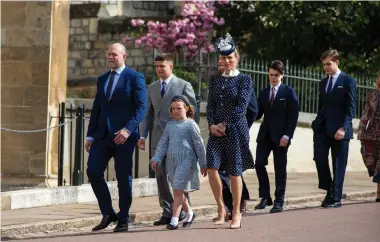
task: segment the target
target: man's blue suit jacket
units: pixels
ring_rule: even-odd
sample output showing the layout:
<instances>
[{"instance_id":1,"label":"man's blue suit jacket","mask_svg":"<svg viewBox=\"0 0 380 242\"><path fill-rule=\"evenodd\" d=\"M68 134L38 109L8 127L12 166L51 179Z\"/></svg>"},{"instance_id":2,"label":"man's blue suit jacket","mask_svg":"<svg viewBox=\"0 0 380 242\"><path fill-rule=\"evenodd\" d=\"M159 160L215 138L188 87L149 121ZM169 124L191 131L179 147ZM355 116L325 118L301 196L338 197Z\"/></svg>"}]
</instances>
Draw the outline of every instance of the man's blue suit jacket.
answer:
<instances>
[{"instance_id":1,"label":"man's blue suit jacket","mask_svg":"<svg viewBox=\"0 0 380 242\"><path fill-rule=\"evenodd\" d=\"M256 120L259 120L264 114L264 119L260 126L256 141L260 142L266 139L270 139L274 144L279 144L281 138L285 135L289 137L289 143L292 138L297 125L299 113L299 103L298 98L293 88L281 83L274 100L273 107L271 107L270 100L270 86L260 91L258 98L258 112Z\"/></svg>"},{"instance_id":2,"label":"man's blue suit jacket","mask_svg":"<svg viewBox=\"0 0 380 242\"><path fill-rule=\"evenodd\" d=\"M111 135L124 128L128 130L133 138L139 139L139 124L142 120L146 112L147 104L147 91L145 81L143 75L129 68L125 67L121 73L112 95L111 100L107 102L104 90L105 84L111 73L110 71L106 73L98 78L96 96L93 104L90 121L87 134L87 137L94 137L94 139L102 139L107 133L108 130L107 117L110 122L110 130L109 131Z\"/></svg>"},{"instance_id":3,"label":"man's blue suit jacket","mask_svg":"<svg viewBox=\"0 0 380 242\"><path fill-rule=\"evenodd\" d=\"M328 82L328 77L321 80L319 87L319 99L317 116L312 125L314 132L321 132L325 125L328 136L333 137L339 128L343 128L345 131L344 139L352 139L353 137L352 119L354 118L356 105L356 81L345 73L341 72L337 79L330 95L326 93L326 86Z\"/></svg>"}]
</instances>

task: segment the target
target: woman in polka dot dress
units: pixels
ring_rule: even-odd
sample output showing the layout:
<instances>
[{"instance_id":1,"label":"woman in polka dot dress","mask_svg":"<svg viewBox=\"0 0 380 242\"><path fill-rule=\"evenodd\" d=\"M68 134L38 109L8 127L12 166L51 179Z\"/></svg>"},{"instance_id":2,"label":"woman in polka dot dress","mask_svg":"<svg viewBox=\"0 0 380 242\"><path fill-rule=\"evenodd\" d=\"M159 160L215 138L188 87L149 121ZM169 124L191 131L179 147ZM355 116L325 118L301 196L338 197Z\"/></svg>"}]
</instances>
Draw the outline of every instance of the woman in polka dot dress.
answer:
<instances>
[{"instance_id":1,"label":"woman in polka dot dress","mask_svg":"<svg viewBox=\"0 0 380 242\"><path fill-rule=\"evenodd\" d=\"M249 147L249 130L246 118L246 112L253 88L253 84L250 76L242 74L236 69L239 58L239 56L231 36L228 33L227 36L218 40L217 47L226 71L220 76L213 77L210 81L209 95L207 107L207 116L210 132L210 136L208 141L206 155L209 180L214 196L218 206L218 216L214 224L219 226L229 219L223 203L222 194L222 185L218 173L219 169L227 172L230 176L233 201L232 221L229 228L241 228L241 223L240 204L242 189L242 185L241 174L247 169L254 169L254 164L253 157Z\"/></svg>"}]
</instances>

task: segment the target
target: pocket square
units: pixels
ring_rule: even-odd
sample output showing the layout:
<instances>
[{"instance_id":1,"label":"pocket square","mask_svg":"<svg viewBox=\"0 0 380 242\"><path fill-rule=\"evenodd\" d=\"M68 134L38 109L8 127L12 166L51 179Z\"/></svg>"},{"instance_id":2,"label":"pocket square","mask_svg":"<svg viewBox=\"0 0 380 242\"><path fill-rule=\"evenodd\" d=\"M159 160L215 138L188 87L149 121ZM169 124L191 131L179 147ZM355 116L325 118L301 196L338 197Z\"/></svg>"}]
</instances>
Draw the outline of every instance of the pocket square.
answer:
<instances>
[{"instance_id":1,"label":"pocket square","mask_svg":"<svg viewBox=\"0 0 380 242\"><path fill-rule=\"evenodd\" d=\"M285 98L280 98L282 99L278 99L281 101L287 99Z\"/></svg>"},{"instance_id":2,"label":"pocket square","mask_svg":"<svg viewBox=\"0 0 380 242\"><path fill-rule=\"evenodd\" d=\"M338 88L343 88L343 86L338 86Z\"/></svg>"}]
</instances>

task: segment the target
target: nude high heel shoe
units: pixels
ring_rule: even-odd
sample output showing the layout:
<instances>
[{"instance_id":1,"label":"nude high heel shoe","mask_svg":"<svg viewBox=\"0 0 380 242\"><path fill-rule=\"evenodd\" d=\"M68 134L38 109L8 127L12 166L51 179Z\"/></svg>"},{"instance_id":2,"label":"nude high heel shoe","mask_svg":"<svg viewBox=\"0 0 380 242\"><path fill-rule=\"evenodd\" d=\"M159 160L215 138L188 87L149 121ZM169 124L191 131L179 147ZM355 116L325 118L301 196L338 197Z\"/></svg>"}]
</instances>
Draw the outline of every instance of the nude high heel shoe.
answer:
<instances>
[{"instance_id":1,"label":"nude high heel shoe","mask_svg":"<svg viewBox=\"0 0 380 242\"><path fill-rule=\"evenodd\" d=\"M239 217L239 219L234 219L234 216L232 219L231 226L230 224L230 229L240 229L242 224L242 219L241 215L237 217Z\"/></svg>"},{"instance_id":2,"label":"nude high heel shoe","mask_svg":"<svg viewBox=\"0 0 380 242\"><path fill-rule=\"evenodd\" d=\"M223 225L224 223L229 221L229 215L226 209L225 208L224 213L218 213L218 214L217 218L213 219L214 223L214 225Z\"/></svg>"}]
</instances>

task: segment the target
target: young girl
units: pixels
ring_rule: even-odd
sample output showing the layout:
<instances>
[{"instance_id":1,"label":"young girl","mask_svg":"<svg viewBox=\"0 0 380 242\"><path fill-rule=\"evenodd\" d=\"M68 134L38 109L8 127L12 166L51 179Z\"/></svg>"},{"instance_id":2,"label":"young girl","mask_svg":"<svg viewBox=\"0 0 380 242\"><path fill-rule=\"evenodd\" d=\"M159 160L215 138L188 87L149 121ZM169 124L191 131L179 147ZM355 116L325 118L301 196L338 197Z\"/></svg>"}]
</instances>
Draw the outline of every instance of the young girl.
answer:
<instances>
[{"instance_id":1,"label":"young girl","mask_svg":"<svg viewBox=\"0 0 380 242\"><path fill-rule=\"evenodd\" d=\"M167 229L172 230L178 229L178 220L182 207L186 214L183 227L190 227L195 217L195 215L190 206L184 194L185 191L188 192L199 190L200 186L200 169L203 176L207 176L205 150L198 126L193 119L194 115L194 109L189 103L188 99L183 96L175 96L172 100L170 108L170 112L174 120L168 123L159 142L154 155L150 162L153 170L160 164L166 155L166 167L169 181L172 187L174 196L173 213L170 224L167 225Z\"/></svg>"}]
</instances>

